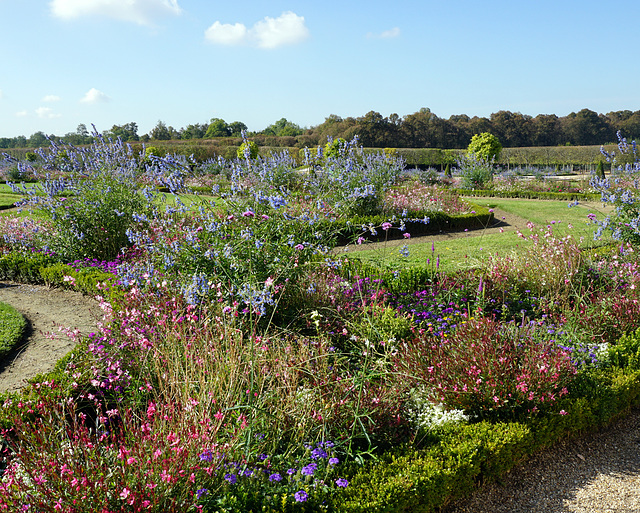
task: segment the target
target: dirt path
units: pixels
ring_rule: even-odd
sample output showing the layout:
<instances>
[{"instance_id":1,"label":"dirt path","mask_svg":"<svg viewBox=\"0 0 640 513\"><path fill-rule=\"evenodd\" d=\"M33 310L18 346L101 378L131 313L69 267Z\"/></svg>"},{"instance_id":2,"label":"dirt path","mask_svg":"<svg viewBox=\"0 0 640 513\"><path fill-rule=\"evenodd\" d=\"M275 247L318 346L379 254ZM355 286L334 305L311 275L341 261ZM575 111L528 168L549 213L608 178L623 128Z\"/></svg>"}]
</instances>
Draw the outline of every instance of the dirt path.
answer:
<instances>
[{"instance_id":1,"label":"dirt path","mask_svg":"<svg viewBox=\"0 0 640 513\"><path fill-rule=\"evenodd\" d=\"M75 346L75 341L58 328L62 327L86 334L94 331L102 315L98 302L79 293L41 286L20 284L9 282L0 282L0 301L9 304L18 310L28 321L27 331L24 341L7 358L0 362L0 392L16 391L23 387L28 379L53 369L58 360L68 353Z\"/></svg>"}]
</instances>

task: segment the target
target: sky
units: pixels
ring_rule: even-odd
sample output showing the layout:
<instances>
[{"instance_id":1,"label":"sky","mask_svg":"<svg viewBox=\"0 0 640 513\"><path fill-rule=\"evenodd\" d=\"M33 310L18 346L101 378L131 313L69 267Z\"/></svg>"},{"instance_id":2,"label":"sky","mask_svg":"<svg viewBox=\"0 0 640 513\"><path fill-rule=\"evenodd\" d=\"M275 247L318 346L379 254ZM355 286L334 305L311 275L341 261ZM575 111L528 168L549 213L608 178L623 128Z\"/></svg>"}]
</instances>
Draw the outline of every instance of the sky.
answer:
<instances>
[{"instance_id":1,"label":"sky","mask_svg":"<svg viewBox=\"0 0 640 513\"><path fill-rule=\"evenodd\" d=\"M443 119L455 114L487 117L501 109L530 115L551 114L562 116L587 108L599 113L621 110L640 110L640 32L637 28L640 1L620 0L607 8L602 1L532 0L411 0L407 1L263 0L0 0L0 137L29 136L37 131L58 135L76 131L78 124L95 125L99 132L135 121L140 135L150 132L159 120L177 129L216 118L245 123L251 131L260 131L283 117L305 128L320 124L330 115L360 117L370 111L405 116L426 107Z\"/></svg>"}]
</instances>

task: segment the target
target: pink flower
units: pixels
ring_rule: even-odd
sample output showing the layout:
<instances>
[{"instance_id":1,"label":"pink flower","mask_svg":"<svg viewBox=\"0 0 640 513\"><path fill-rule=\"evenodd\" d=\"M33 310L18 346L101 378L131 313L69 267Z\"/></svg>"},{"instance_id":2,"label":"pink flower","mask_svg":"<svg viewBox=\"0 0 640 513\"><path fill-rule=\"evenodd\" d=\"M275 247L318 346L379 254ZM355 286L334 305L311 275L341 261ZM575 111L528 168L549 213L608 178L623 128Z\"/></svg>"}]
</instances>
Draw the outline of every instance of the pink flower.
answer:
<instances>
[{"instance_id":1,"label":"pink flower","mask_svg":"<svg viewBox=\"0 0 640 513\"><path fill-rule=\"evenodd\" d=\"M387 222L384 222L381 226L381 228L385 231L386 231L392 227L391 223Z\"/></svg>"},{"instance_id":2,"label":"pink flower","mask_svg":"<svg viewBox=\"0 0 640 513\"><path fill-rule=\"evenodd\" d=\"M128 488L125 487L119 495L121 499L125 500L130 496L131 492Z\"/></svg>"}]
</instances>

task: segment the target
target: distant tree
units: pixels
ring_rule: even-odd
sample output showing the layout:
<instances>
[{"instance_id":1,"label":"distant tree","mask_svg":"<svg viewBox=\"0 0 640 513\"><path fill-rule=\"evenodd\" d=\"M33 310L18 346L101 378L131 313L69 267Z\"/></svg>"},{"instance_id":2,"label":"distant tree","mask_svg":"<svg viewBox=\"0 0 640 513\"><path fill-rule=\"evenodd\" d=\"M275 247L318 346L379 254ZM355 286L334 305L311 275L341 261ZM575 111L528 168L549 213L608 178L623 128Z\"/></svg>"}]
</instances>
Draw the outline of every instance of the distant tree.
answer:
<instances>
[{"instance_id":1,"label":"distant tree","mask_svg":"<svg viewBox=\"0 0 640 513\"><path fill-rule=\"evenodd\" d=\"M300 135L304 132L298 125L294 123L289 121L285 118L282 118L273 124L264 129L262 132L263 135L282 136L295 136Z\"/></svg>"},{"instance_id":2,"label":"distant tree","mask_svg":"<svg viewBox=\"0 0 640 513\"><path fill-rule=\"evenodd\" d=\"M571 112L563 121L564 129L567 141L575 145L596 145L615 140L615 130L608 122L606 117L588 109L582 109L577 113Z\"/></svg>"},{"instance_id":3,"label":"distant tree","mask_svg":"<svg viewBox=\"0 0 640 513\"><path fill-rule=\"evenodd\" d=\"M532 127L531 116L525 115L518 112L500 111L491 115L490 118L492 128L491 132L507 147L520 147L530 145L530 134Z\"/></svg>"},{"instance_id":4,"label":"distant tree","mask_svg":"<svg viewBox=\"0 0 640 513\"><path fill-rule=\"evenodd\" d=\"M199 139L204 138L208 128L208 124L195 123L197 124L191 124L181 131L180 136L181 139Z\"/></svg>"},{"instance_id":5,"label":"distant tree","mask_svg":"<svg viewBox=\"0 0 640 513\"><path fill-rule=\"evenodd\" d=\"M562 129L559 118L555 115L547 115L541 114L532 119L530 145L537 146L556 146L562 141L561 133Z\"/></svg>"},{"instance_id":6,"label":"distant tree","mask_svg":"<svg viewBox=\"0 0 640 513\"><path fill-rule=\"evenodd\" d=\"M212 118L206 132L205 137L206 138L228 137L231 135L231 131L227 123L223 119L217 118Z\"/></svg>"},{"instance_id":7,"label":"distant tree","mask_svg":"<svg viewBox=\"0 0 640 513\"><path fill-rule=\"evenodd\" d=\"M81 137L84 138L90 138L91 136L86 126L86 125L82 123L77 126L76 130L76 134Z\"/></svg>"},{"instance_id":8,"label":"distant tree","mask_svg":"<svg viewBox=\"0 0 640 513\"><path fill-rule=\"evenodd\" d=\"M502 146L496 136L487 132L473 135L470 143L467 149L468 154L472 155L477 158L488 161L494 158L498 158L499 155L502 149Z\"/></svg>"},{"instance_id":9,"label":"distant tree","mask_svg":"<svg viewBox=\"0 0 640 513\"><path fill-rule=\"evenodd\" d=\"M230 131L230 135L234 137L241 137L242 132L245 131L245 133L248 129L247 125L242 122L238 121L234 121L228 125L228 127Z\"/></svg>"},{"instance_id":10,"label":"distant tree","mask_svg":"<svg viewBox=\"0 0 640 513\"><path fill-rule=\"evenodd\" d=\"M126 142L131 141L137 141L141 138L138 135L138 127L135 122L131 122L124 125L115 125L109 130L105 132L105 135L114 139L119 137L121 140Z\"/></svg>"},{"instance_id":11,"label":"distant tree","mask_svg":"<svg viewBox=\"0 0 640 513\"><path fill-rule=\"evenodd\" d=\"M172 127L168 127L163 121L159 120L154 128L150 131L149 135L152 140L168 140L172 139L172 131L173 131Z\"/></svg>"},{"instance_id":12,"label":"distant tree","mask_svg":"<svg viewBox=\"0 0 640 513\"><path fill-rule=\"evenodd\" d=\"M41 147L45 146L49 144L46 135L42 131L38 131L30 136L27 141L27 145L34 148Z\"/></svg>"}]
</instances>

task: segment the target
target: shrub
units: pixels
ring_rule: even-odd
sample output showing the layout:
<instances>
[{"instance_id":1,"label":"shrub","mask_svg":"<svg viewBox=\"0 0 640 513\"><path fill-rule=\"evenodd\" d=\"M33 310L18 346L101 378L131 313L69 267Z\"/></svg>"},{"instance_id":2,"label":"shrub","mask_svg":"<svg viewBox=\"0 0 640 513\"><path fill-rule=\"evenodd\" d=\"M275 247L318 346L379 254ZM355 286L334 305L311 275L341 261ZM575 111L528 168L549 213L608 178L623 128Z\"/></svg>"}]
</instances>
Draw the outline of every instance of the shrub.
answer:
<instances>
[{"instance_id":1,"label":"shrub","mask_svg":"<svg viewBox=\"0 0 640 513\"><path fill-rule=\"evenodd\" d=\"M4 358L15 346L22 338L27 325L25 318L13 307L4 303L0 303L0 359Z\"/></svg>"},{"instance_id":2,"label":"shrub","mask_svg":"<svg viewBox=\"0 0 640 513\"><path fill-rule=\"evenodd\" d=\"M254 160L258 157L259 151L258 145L253 141L245 140L238 148L236 151L236 155L238 159L247 159Z\"/></svg>"},{"instance_id":3,"label":"shrub","mask_svg":"<svg viewBox=\"0 0 640 513\"><path fill-rule=\"evenodd\" d=\"M502 148L502 146L496 137L492 133L484 132L480 134L474 134L467 149L468 154L473 158L480 161L492 161L498 158Z\"/></svg>"},{"instance_id":4,"label":"shrub","mask_svg":"<svg viewBox=\"0 0 640 513\"><path fill-rule=\"evenodd\" d=\"M470 318L454 330L439 337L419 336L405 342L398 354L396 365L419 384L432 388L434 402L443 404L450 409L459 409L478 418L511 418L535 414L538 410L551 408L555 401L568 393L568 387L577 371L571 360L569 353L559 348L553 339L548 336L545 327L541 331L534 325L519 326L514 323L501 324L490 318Z\"/></svg>"},{"instance_id":5,"label":"shrub","mask_svg":"<svg viewBox=\"0 0 640 513\"><path fill-rule=\"evenodd\" d=\"M458 165L462 179L460 186L464 189L485 189L489 187L493 179L493 161L486 160L476 157L474 154L461 156Z\"/></svg>"}]
</instances>

